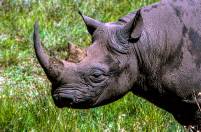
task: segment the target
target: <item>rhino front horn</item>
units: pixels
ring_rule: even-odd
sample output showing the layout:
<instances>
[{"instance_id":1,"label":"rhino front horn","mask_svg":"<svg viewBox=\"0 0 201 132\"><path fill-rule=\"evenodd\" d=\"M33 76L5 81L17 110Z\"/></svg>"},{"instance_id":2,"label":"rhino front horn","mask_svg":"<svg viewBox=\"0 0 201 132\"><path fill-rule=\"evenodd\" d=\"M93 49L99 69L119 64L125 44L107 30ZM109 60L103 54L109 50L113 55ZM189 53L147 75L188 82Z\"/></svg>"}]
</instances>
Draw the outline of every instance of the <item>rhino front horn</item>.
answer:
<instances>
[{"instance_id":1,"label":"rhino front horn","mask_svg":"<svg viewBox=\"0 0 201 132\"><path fill-rule=\"evenodd\" d=\"M62 70L63 66L63 63L59 60L55 58L50 58L45 52L41 44L39 34L39 28L37 20L34 25L34 32L33 37L35 53L37 58L39 62L46 74L49 80L53 82L56 81L60 73L59 71Z\"/></svg>"},{"instance_id":2,"label":"rhino front horn","mask_svg":"<svg viewBox=\"0 0 201 132\"><path fill-rule=\"evenodd\" d=\"M92 35L96 29L100 26L104 24L105 23L99 22L101 21L96 20L84 15L79 11L79 13L81 16L83 20L84 21L87 28L88 32Z\"/></svg>"},{"instance_id":3,"label":"rhino front horn","mask_svg":"<svg viewBox=\"0 0 201 132\"><path fill-rule=\"evenodd\" d=\"M45 71L47 71L47 70L49 66L49 57L44 51L44 50L41 45L39 34L39 30L38 21L36 21L34 25L34 32L33 36L34 46L36 56L40 64Z\"/></svg>"}]
</instances>

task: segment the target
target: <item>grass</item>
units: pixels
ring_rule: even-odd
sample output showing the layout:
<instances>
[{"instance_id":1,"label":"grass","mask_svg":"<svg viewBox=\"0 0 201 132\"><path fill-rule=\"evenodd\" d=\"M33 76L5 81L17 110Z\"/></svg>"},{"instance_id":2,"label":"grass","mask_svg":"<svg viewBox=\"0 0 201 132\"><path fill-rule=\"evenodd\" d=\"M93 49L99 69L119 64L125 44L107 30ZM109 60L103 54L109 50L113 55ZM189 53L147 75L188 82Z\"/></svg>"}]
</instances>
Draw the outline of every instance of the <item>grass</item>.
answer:
<instances>
[{"instance_id":1,"label":"grass","mask_svg":"<svg viewBox=\"0 0 201 132\"><path fill-rule=\"evenodd\" d=\"M85 110L63 109L59 109L55 107L50 94L50 84L44 74L35 57L33 50L33 44L32 40L33 26L35 20L39 20L40 28L40 35L46 49L50 54L62 58L66 56L65 48L68 40L82 47L90 45L90 37L77 11L80 10L87 15L100 20L104 22L109 21L115 21L120 17L142 6L155 2L157 0L96 0L89 0L85 1L77 0L51 0L47 1L39 0L5 0L0 8L0 78L4 77L4 82L0 86L0 130L5 131L70 131L74 132L103 131L133 131L164 132L175 131L180 132L185 130L174 120L172 116L164 111L157 108L151 104L144 100L135 96L130 93L122 99L106 106Z\"/></svg>"}]
</instances>

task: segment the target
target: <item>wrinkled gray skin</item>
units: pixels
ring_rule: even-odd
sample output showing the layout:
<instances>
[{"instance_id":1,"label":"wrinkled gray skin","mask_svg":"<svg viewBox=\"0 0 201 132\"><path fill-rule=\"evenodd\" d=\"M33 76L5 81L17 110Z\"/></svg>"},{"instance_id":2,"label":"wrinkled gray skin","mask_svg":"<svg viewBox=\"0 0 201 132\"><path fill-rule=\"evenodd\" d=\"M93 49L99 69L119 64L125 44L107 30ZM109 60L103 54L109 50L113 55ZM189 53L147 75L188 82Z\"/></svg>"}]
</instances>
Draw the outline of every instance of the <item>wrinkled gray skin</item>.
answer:
<instances>
[{"instance_id":1,"label":"wrinkled gray skin","mask_svg":"<svg viewBox=\"0 0 201 132\"><path fill-rule=\"evenodd\" d=\"M201 111L198 109L201 104L201 46L201 0L162 0L161 2L148 6L144 7L137 11L129 14L123 17L116 22L110 23L103 23L88 17L81 14L89 32L92 37L92 45L86 49L87 55L80 63L72 63L67 61L59 60L50 57L45 54L41 46L38 33L38 24L36 23L34 29L34 43L36 55L40 63L52 84L52 97L57 107L86 108L96 107L107 104L120 98L130 91L137 95L146 99L161 108L173 114L176 120L183 125L190 126L194 126L196 130L201 129Z\"/></svg>"}]
</instances>

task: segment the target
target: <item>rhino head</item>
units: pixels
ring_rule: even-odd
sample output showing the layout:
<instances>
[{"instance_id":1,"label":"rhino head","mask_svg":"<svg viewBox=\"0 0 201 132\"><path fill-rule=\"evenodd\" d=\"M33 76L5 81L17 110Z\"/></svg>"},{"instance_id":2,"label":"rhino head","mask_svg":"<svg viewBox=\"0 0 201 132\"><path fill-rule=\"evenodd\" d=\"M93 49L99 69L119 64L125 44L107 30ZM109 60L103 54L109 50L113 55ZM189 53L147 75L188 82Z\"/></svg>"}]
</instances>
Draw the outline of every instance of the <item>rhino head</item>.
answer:
<instances>
[{"instance_id":1,"label":"rhino head","mask_svg":"<svg viewBox=\"0 0 201 132\"><path fill-rule=\"evenodd\" d=\"M122 24L117 22L115 23L103 23L86 16L85 16L80 13L86 25L88 31L92 37L92 44L82 52L79 48L76 53L72 51L73 47L71 44L69 47L69 52L75 54L69 56L74 56L74 59L62 60L57 59L53 57L49 57L45 52L41 45L39 36L39 32L38 23L36 22L34 26L34 33L33 38L35 51L37 58L39 62L46 74L52 85L52 89L51 91L54 102L56 106L60 108L67 107L83 109L88 108L100 106L114 101L120 98L130 91L137 80L138 76L138 65L137 58L135 54L134 49L135 44L139 42L142 31L143 26L143 22L141 14L139 9L132 19L128 23Z\"/></svg>"}]
</instances>

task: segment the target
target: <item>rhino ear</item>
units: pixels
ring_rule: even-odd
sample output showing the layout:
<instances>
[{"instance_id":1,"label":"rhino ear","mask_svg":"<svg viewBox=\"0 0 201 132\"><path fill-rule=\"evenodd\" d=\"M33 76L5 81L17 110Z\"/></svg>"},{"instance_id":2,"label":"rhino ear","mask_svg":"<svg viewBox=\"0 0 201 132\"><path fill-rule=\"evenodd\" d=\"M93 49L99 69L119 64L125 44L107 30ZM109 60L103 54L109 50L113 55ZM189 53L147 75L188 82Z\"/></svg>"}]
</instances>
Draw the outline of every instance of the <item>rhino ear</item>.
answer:
<instances>
[{"instance_id":1,"label":"rhino ear","mask_svg":"<svg viewBox=\"0 0 201 132\"><path fill-rule=\"evenodd\" d=\"M79 10L79 13L81 16L87 27L88 32L89 32L92 36L94 32L99 26L103 25L103 23L97 20L91 18L87 16L84 16Z\"/></svg>"},{"instance_id":2,"label":"rhino ear","mask_svg":"<svg viewBox=\"0 0 201 132\"><path fill-rule=\"evenodd\" d=\"M143 29L143 19L141 15L141 10L138 10L134 16L131 20L131 21L126 24L123 29L124 34L127 40L128 38L129 42L134 43L139 40L140 37Z\"/></svg>"}]
</instances>

